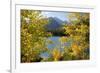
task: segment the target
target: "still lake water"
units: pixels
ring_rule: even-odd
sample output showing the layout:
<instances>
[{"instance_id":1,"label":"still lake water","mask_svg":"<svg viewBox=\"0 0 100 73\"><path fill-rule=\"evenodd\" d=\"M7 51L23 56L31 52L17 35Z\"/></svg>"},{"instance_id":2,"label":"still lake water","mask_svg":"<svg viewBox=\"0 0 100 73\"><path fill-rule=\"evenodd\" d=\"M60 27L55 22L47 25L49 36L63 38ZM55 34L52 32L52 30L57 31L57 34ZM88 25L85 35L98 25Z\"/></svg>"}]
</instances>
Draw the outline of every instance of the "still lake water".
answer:
<instances>
[{"instance_id":1,"label":"still lake water","mask_svg":"<svg viewBox=\"0 0 100 73\"><path fill-rule=\"evenodd\" d=\"M60 48L61 44L59 41L59 38L61 37L49 37L48 39L54 42L52 43L54 44L49 44L47 47L50 49L52 49L59 46Z\"/></svg>"},{"instance_id":2,"label":"still lake water","mask_svg":"<svg viewBox=\"0 0 100 73\"><path fill-rule=\"evenodd\" d=\"M54 37L49 37L48 39L52 41L54 43L48 44L47 48L52 51L55 47L56 48L60 50L61 52L64 51L64 47L63 49L64 46L68 46L72 43L69 41L62 45L60 41L59 40L60 37L58 36ZM51 55L47 52L43 52L45 53L41 53L40 56L40 57L45 58L51 57L49 56Z\"/></svg>"}]
</instances>

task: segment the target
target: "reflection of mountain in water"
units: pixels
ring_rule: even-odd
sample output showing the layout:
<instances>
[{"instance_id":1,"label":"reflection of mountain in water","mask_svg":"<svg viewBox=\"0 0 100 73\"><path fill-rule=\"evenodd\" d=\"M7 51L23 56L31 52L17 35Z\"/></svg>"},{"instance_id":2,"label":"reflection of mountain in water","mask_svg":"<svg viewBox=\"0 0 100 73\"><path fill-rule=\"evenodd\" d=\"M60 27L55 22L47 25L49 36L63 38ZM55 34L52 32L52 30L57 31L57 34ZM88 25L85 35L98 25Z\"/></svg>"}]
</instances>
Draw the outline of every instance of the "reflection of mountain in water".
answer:
<instances>
[{"instance_id":1,"label":"reflection of mountain in water","mask_svg":"<svg viewBox=\"0 0 100 73\"><path fill-rule=\"evenodd\" d=\"M46 25L46 29L48 32L52 32L53 34L53 35L57 36L64 35L63 32L65 30L62 29L63 25L63 24L67 24L67 22L65 21L60 20L59 18L53 17L49 17L48 20L49 20L49 24Z\"/></svg>"}]
</instances>

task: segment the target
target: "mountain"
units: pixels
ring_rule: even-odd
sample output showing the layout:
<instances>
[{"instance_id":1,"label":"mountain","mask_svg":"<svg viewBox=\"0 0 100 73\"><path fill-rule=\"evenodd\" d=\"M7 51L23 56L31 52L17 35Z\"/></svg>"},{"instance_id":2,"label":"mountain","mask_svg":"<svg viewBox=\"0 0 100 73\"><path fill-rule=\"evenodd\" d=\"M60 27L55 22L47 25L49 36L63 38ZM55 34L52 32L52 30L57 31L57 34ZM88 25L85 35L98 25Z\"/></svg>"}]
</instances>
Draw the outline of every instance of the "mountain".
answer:
<instances>
[{"instance_id":1,"label":"mountain","mask_svg":"<svg viewBox=\"0 0 100 73\"><path fill-rule=\"evenodd\" d=\"M49 31L51 31L56 30L61 28L62 26L63 21L55 17L49 17L48 20L50 21L49 24L46 25L46 29Z\"/></svg>"},{"instance_id":2,"label":"mountain","mask_svg":"<svg viewBox=\"0 0 100 73\"><path fill-rule=\"evenodd\" d=\"M51 32L54 36L57 36L66 35L62 32L64 32L64 29L61 28L65 25L62 25L67 23L67 21L63 21L58 18L54 17L50 17L48 18L49 22L45 27L47 32Z\"/></svg>"}]
</instances>

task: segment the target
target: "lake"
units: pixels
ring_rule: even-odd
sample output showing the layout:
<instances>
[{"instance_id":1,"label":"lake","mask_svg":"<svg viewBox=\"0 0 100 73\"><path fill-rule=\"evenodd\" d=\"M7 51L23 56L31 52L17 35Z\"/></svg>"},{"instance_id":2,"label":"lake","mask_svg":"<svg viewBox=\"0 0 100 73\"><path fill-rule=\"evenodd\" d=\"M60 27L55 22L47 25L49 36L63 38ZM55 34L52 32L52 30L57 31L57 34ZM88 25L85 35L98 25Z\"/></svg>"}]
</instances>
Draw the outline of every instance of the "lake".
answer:
<instances>
[{"instance_id":1,"label":"lake","mask_svg":"<svg viewBox=\"0 0 100 73\"><path fill-rule=\"evenodd\" d=\"M53 43L47 45L47 48L52 51L55 47L56 48L60 50L61 52L64 51L64 47L63 49L64 46L68 46L72 43L70 41L66 42L67 43L61 44L61 42L59 40L60 37L58 36L54 37L49 37L48 39L52 41ZM51 57L49 56L51 55L47 52L43 52L45 53L41 53L40 57L45 58Z\"/></svg>"}]
</instances>

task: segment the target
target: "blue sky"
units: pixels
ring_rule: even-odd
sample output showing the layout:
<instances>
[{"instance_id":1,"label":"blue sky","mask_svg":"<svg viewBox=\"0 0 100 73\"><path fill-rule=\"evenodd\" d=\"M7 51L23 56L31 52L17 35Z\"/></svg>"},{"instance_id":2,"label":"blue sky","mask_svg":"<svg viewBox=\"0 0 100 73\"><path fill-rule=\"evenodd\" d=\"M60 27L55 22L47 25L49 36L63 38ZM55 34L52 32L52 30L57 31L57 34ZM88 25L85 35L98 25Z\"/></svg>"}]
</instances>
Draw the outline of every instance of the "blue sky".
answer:
<instances>
[{"instance_id":1,"label":"blue sky","mask_svg":"<svg viewBox=\"0 0 100 73\"><path fill-rule=\"evenodd\" d=\"M68 22L68 17L67 19L68 13L66 12L62 12L58 11L60 12L56 11L58 12L54 11L42 11L42 15L43 15L47 17L56 17L62 20L62 21L66 21L67 20Z\"/></svg>"}]
</instances>

